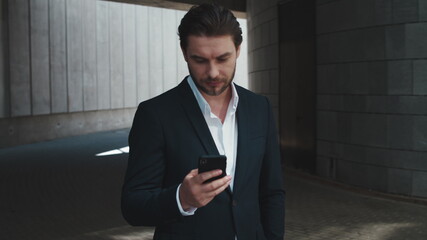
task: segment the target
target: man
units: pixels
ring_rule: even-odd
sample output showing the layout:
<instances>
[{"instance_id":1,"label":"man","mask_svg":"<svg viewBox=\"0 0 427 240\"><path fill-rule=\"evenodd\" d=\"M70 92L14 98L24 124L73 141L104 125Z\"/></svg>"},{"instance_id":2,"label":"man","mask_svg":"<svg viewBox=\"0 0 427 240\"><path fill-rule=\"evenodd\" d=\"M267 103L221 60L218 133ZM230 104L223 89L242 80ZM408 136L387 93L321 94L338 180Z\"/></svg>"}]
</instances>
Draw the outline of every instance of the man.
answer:
<instances>
[{"instance_id":1,"label":"man","mask_svg":"<svg viewBox=\"0 0 427 240\"><path fill-rule=\"evenodd\" d=\"M214 4L203 4L193 8L184 16L179 27L180 45L190 73L177 87L161 95L140 104L134 119L129 138L130 154L122 196L122 211L125 218L131 225L156 226L154 239L244 240L259 239L283 239L284 231L284 193L282 187L281 167L277 137L270 105L266 98L250 92L232 83L242 40L240 27L234 16L229 10ZM221 170L215 170L199 174L197 168L200 155L227 155L226 177L205 183L209 179L222 174Z\"/></svg>"}]
</instances>

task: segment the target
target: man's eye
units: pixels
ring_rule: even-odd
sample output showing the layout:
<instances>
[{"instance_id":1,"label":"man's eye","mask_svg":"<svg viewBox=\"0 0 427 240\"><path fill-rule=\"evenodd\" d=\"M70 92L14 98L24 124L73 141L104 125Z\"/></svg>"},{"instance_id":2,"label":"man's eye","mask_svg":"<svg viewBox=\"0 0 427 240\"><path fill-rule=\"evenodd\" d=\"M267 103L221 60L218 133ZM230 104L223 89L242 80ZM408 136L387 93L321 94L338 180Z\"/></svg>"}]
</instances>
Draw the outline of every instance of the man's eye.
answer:
<instances>
[{"instance_id":1,"label":"man's eye","mask_svg":"<svg viewBox=\"0 0 427 240\"><path fill-rule=\"evenodd\" d=\"M206 61L203 59L195 59L193 60L197 63L203 63Z\"/></svg>"},{"instance_id":2,"label":"man's eye","mask_svg":"<svg viewBox=\"0 0 427 240\"><path fill-rule=\"evenodd\" d=\"M227 58L222 58L218 59L218 62L225 62L229 59Z\"/></svg>"}]
</instances>

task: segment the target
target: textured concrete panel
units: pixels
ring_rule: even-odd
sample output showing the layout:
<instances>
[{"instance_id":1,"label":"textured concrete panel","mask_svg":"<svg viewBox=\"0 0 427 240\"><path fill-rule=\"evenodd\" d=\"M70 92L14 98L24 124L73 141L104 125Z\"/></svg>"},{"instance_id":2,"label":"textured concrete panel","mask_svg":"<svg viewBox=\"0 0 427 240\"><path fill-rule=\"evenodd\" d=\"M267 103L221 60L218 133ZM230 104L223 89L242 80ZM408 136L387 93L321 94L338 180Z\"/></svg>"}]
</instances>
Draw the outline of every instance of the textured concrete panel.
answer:
<instances>
[{"instance_id":1,"label":"textured concrete panel","mask_svg":"<svg viewBox=\"0 0 427 240\"><path fill-rule=\"evenodd\" d=\"M66 11L65 0L49 0L49 31L50 73L51 104L51 109L52 113L62 113L67 112L68 108L67 97L67 74L66 67L67 69L66 44Z\"/></svg>"},{"instance_id":2,"label":"textured concrete panel","mask_svg":"<svg viewBox=\"0 0 427 240\"><path fill-rule=\"evenodd\" d=\"M324 35L318 37L318 60L320 64L327 63L332 63L348 61L354 61L373 60L384 59L385 55L384 48L384 27L378 27L376 28L372 28L341 32Z\"/></svg>"},{"instance_id":3,"label":"textured concrete panel","mask_svg":"<svg viewBox=\"0 0 427 240\"><path fill-rule=\"evenodd\" d=\"M345 129L341 129L336 125L341 122L337 122L337 113L333 112L319 111L317 113L317 137L318 139L327 140L335 140L337 139L337 135L339 131L343 131Z\"/></svg>"},{"instance_id":4,"label":"textured concrete panel","mask_svg":"<svg viewBox=\"0 0 427 240\"><path fill-rule=\"evenodd\" d=\"M158 45L163 38L162 33L162 29L157 26L162 26L162 20L161 9L157 8L148 8L149 28L149 46L148 50L149 52L150 86L150 97L156 96L163 92L163 61L162 57L163 55L162 48Z\"/></svg>"},{"instance_id":5,"label":"textured concrete panel","mask_svg":"<svg viewBox=\"0 0 427 240\"><path fill-rule=\"evenodd\" d=\"M96 66L97 68L96 37L96 0L85 0L83 6L82 20L83 22L83 89L83 105L85 111L98 110L97 71Z\"/></svg>"},{"instance_id":6,"label":"textured concrete panel","mask_svg":"<svg viewBox=\"0 0 427 240\"><path fill-rule=\"evenodd\" d=\"M320 176L330 178L334 178L335 170L334 172L333 164L331 164L332 158L328 157L321 156L317 156L316 159L316 174Z\"/></svg>"},{"instance_id":7,"label":"textured concrete panel","mask_svg":"<svg viewBox=\"0 0 427 240\"><path fill-rule=\"evenodd\" d=\"M23 116L31 114L31 98L30 75L30 52L29 21L29 4L27 0L21 0L13 1L8 1L9 31L9 45L10 67L10 88L11 106L10 108L12 116Z\"/></svg>"},{"instance_id":8,"label":"textured concrete panel","mask_svg":"<svg viewBox=\"0 0 427 240\"><path fill-rule=\"evenodd\" d=\"M387 91L387 67L385 62L364 62L360 63L354 63L343 65L340 81L346 83L344 87L341 92L349 94L385 94Z\"/></svg>"},{"instance_id":9,"label":"textured concrete panel","mask_svg":"<svg viewBox=\"0 0 427 240\"><path fill-rule=\"evenodd\" d=\"M123 60L123 10L122 12L123 4L111 2L109 6L109 23L110 35L109 33L110 41L110 70L111 92L111 108L120 108L124 107L124 97Z\"/></svg>"},{"instance_id":10,"label":"textured concrete panel","mask_svg":"<svg viewBox=\"0 0 427 240\"><path fill-rule=\"evenodd\" d=\"M278 31L279 28L278 24L278 20L271 20L273 21L269 22L269 44L277 44L279 40Z\"/></svg>"},{"instance_id":11,"label":"textured concrete panel","mask_svg":"<svg viewBox=\"0 0 427 240\"><path fill-rule=\"evenodd\" d=\"M414 145L414 149L420 151L427 151L427 116L414 116L413 139Z\"/></svg>"},{"instance_id":12,"label":"textured concrete panel","mask_svg":"<svg viewBox=\"0 0 427 240\"><path fill-rule=\"evenodd\" d=\"M395 193L399 194L410 195L412 194L412 171L399 169L388 169L388 187L387 191L391 193Z\"/></svg>"},{"instance_id":13,"label":"textured concrete panel","mask_svg":"<svg viewBox=\"0 0 427 240\"><path fill-rule=\"evenodd\" d=\"M426 185L427 179L427 174L426 172L422 172L414 171L413 174L413 180L412 191L413 189L412 195L422 197L427 197L427 183Z\"/></svg>"},{"instance_id":14,"label":"textured concrete panel","mask_svg":"<svg viewBox=\"0 0 427 240\"><path fill-rule=\"evenodd\" d=\"M418 20L418 2L422 2L422 0L421 1L417 0L392 0L393 6L392 5L393 13L393 23L402 23L413 22Z\"/></svg>"},{"instance_id":15,"label":"textured concrete panel","mask_svg":"<svg viewBox=\"0 0 427 240\"><path fill-rule=\"evenodd\" d=\"M8 117L9 115L10 97L9 98L10 91L9 84L9 80L6 80L6 74L1 74L0 77L0 118ZM6 50L4 47L7 41L7 31L5 30L7 26L5 20L0 21L0 47L0 61L0 71L1 73L5 73L5 66L6 66L5 62L9 62L8 61L5 56L5 52ZM3 11L7 8L7 6L3 1L1 2L0 3L0 16L3 16ZM4 19L3 17L1 18Z\"/></svg>"},{"instance_id":16,"label":"textured concrete panel","mask_svg":"<svg viewBox=\"0 0 427 240\"><path fill-rule=\"evenodd\" d=\"M271 70L269 76L270 82L268 92L275 93L279 94L279 86L280 88L279 81L279 72L274 70Z\"/></svg>"},{"instance_id":17,"label":"textured concrete panel","mask_svg":"<svg viewBox=\"0 0 427 240\"><path fill-rule=\"evenodd\" d=\"M388 93L391 94L408 95L412 94L413 85L412 80L412 74L413 70L412 65L412 61L390 61L387 63L388 73L388 78L387 76L388 82L387 84L388 88Z\"/></svg>"},{"instance_id":18,"label":"textured concrete panel","mask_svg":"<svg viewBox=\"0 0 427 240\"><path fill-rule=\"evenodd\" d=\"M407 24L406 27L406 41L407 57L410 58L426 58L427 56L427 22L420 22L422 23Z\"/></svg>"},{"instance_id":19,"label":"textured concrete panel","mask_svg":"<svg viewBox=\"0 0 427 240\"><path fill-rule=\"evenodd\" d=\"M162 56L163 62L163 70L164 92L176 86L179 81L183 80L177 78L177 63L176 65L177 58L177 54L180 48L178 48L179 44L178 43L179 40L176 33L177 31L176 15L175 11L167 9L162 9L162 33L163 39L162 44L163 52Z\"/></svg>"},{"instance_id":20,"label":"textured concrete panel","mask_svg":"<svg viewBox=\"0 0 427 240\"><path fill-rule=\"evenodd\" d=\"M68 100L68 108L70 112L83 111L83 54L82 49L83 45L82 38L83 40L82 24L83 0L71 0L66 2L67 12L67 58L67 62Z\"/></svg>"},{"instance_id":21,"label":"textured concrete panel","mask_svg":"<svg viewBox=\"0 0 427 240\"><path fill-rule=\"evenodd\" d=\"M136 6L136 43L137 41L136 50L136 63L137 67L136 71L137 93L138 102L148 99L150 95L149 86L149 71L148 38L148 8L144 6Z\"/></svg>"},{"instance_id":22,"label":"textured concrete panel","mask_svg":"<svg viewBox=\"0 0 427 240\"><path fill-rule=\"evenodd\" d=\"M34 115L45 114L50 113L51 104L50 99L50 87L49 64L49 19L48 0L36 0L30 1L31 39L31 74L32 106Z\"/></svg>"},{"instance_id":23,"label":"textured concrete panel","mask_svg":"<svg viewBox=\"0 0 427 240\"><path fill-rule=\"evenodd\" d=\"M387 191L388 177L388 173L386 168L375 166L362 164L340 160L337 160L337 166L336 179L343 182L358 186L362 186L371 189L383 191Z\"/></svg>"},{"instance_id":24,"label":"textured concrete panel","mask_svg":"<svg viewBox=\"0 0 427 240\"><path fill-rule=\"evenodd\" d=\"M420 0L419 2L418 0L419 16L419 21L427 21L427 1L424 1Z\"/></svg>"},{"instance_id":25,"label":"textured concrete panel","mask_svg":"<svg viewBox=\"0 0 427 240\"><path fill-rule=\"evenodd\" d=\"M343 111L360 112L365 112L366 110L366 96L350 95L348 96L341 96L342 105L342 109L339 109Z\"/></svg>"},{"instance_id":26,"label":"textured concrete panel","mask_svg":"<svg viewBox=\"0 0 427 240\"><path fill-rule=\"evenodd\" d=\"M342 154L338 157L347 161L362 163L367 164L371 163L367 160L367 152L369 148L364 146L348 144L342 144Z\"/></svg>"},{"instance_id":27,"label":"textured concrete panel","mask_svg":"<svg viewBox=\"0 0 427 240\"><path fill-rule=\"evenodd\" d=\"M352 128L354 119L351 113L337 113L336 128L337 128L336 132L336 136L335 140L338 142L347 143L351 143L352 141L352 136L354 129Z\"/></svg>"},{"instance_id":28,"label":"textured concrete panel","mask_svg":"<svg viewBox=\"0 0 427 240\"><path fill-rule=\"evenodd\" d=\"M124 75L123 79L124 83L124 107L133 107L137 106L137 95L136 72L136 40L136 35L135 31L136 27L136 15L135 11L136 9L134 5L124 4L123 7L123 53Z\"/></svg>"},{"instance_id":29,"label":"textured concrete panel","mask_svg":"<svg viewBox=\"0 0 427 240\"><path fill-rule=\"evenodd\" d=\"M255 13L253 18L251 19L252 21L253 26L258 26L260 25L274 20L277 19L278 12L276 7L274 4L273 6L269 6L263 7L257 6L258 8L256 9L261 10L259 13ZM259 3L261 4L267 1L260 1Z\"/></svg>"},{"instance_id":30,"label":"textured concrete panel","mask_svg":"<svg viewBox=\"0 0 427 240\"><path fill-rule=\"evenodd\" d=\"M393 26L389 26L385 27L385 38L386 58L389 59L401 59L406 57L406 29L405 25L391 25Z\"/></svg>"},{"instance_id":31,"label":"textured concrete panel","mask_svg":"<svg viewBox=\"0 0 427 240\"><path fill-rule=\"evenodd\" d=\"M414 78L413 79L413 94L418 95L427 95L427 60L414 60L413 63Z\"/></svg>"},{"instance_id":32,"label":"textured concrete panel","mask_svg":"<svg viewBox=\"0 0 427 240\"><path fill-rule=\"evenodd\" d=\"M427 171L427 161L424 160L427 158L427 152L419 152L411 150L392 149L388 148L357 145L338 143L331 143L330 153L325 153L323 149L321 155L332 156L365 164L375 165L380 167L391 168L396 168L410 170L414 170ZM353 157L358 155L362 157Z\"/></svg>"},{"instance_id":33,"label":"textured concrete panel","mask_svg":"<svg viewBox=\"0 0 427 240\"><path fill-rule=\"evenodd\" d=\"M386 105L387 107L382 106L381 110L379 105L378 108L378 112L390 113L407 114L413 114L418 115L422 114L426 115L427 113L427 97L425 96L387 96L389 97L384 97L382 98L386 98Z\"/></svg>"},{"instance_id":34,"label":"textured concrete panel","mask_svg":"<svg viewBox=\"0 0 427 240\"><path fill-rule=\"evenodd\" d=\"M387 118L387 129L388 147L394 149L398 149L413 150L413 134L412 130L414 126L414 121L413 116L398 115L388 115Z\"/></svg>"},{"instance_id":35,"label":"textured concrete panel","mask_svg":"<svg viewBox=\"0 0 427 240\"><path fill-rule=\"evenodd\" d=\"M351 130L351 143L363 145L375 146L382 147L387 147L387 125L385 124L387 121L387 115L367 114L351 114L352 121Z\"/></svg>"},{"instance_id":36,"label":"textured concrete panel","mask_svg":"<svg viewBox=\"0 0 427 240\"><path fill-rule=\"evenodd\" d=\"M380 0L360 0L358 1L336 1L326 5L322 5L317 8L317 34L358 28L369 27L382 24L391 23L391 5L390 1Z\"/></svg>"},{"instance_id":37,"label":"textured concrete panel","mask_svg":"<svg viewBox=\"0 0 427 240\"><path fill-rule=\"evenodd\" d=\"M105 1L96 1L96 35L97 69L97 74L98 90L97 94L98 98L98 109L109 109L111 105L111 99L110 94L111 90L110 73L110 50L109 27L109 3Z\"/></svg>"},{"instance_id":38,"label":"textured concrete panel","mask_svg":"<svg viewBox=\"0 0 427 240\"><path fill-rule=\"evenodd\" d=\"M326 65L318 65L317 68L317 92L320 94L325 94L338 93L337 86L335 82L337 78L337 65L333 64L330 64Z\"/></svg>"},{"instance_id":39,"label":"textured concrete panel","mask_svg":"<svg viewBox=\"0 0 427 240\"><path fill-rule=\"evenodd\" d=\"M383 25L392 23L392 1L390 0L376 0L374 1L375 7L375 16L374 16L376 24Z\"/></svg>"}]
</instances>

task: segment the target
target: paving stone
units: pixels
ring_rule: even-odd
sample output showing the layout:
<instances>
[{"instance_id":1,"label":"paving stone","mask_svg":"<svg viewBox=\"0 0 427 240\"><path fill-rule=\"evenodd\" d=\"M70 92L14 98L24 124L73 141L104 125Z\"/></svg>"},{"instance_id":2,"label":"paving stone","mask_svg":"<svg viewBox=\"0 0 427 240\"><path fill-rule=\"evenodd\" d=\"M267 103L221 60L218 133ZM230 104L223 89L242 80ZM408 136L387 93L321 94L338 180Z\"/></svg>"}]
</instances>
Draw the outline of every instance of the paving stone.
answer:
<instances>
[{"instance_id":1,"label":"paving stone","mask_svg":"<svg viewBox=\"0 0 427 240\"><path fill-rule=\"evenodd\" d=\"M97 153L126 146L129 129L125 130L93 134L10 148L0 149L0 213L0 239L16 240L103 240L107 239L124 240L147 240L153 237L153 227L130 227L123 219L120 212L120 191L126 164L127 154L123 153L116 155L97 157ZM317 240L321 239L358 240L363 239L424 240L427 233L427 206L413 204L381 198L320 181L316 178L308 178L286 170L285 174L286 202L286 240ZM419 186L414 188L414 193L425 194L426 173L414 173L414 182ZM375 170L370 175L361 170L358 180L378 182L383 180L374 177ZM329 146L329 153L334 154L341 151L335 146ZM359 167L349 167L348 171L359 171ZM394 182L396 190L403 183ZM402 175L397 172L389 176Z\"/></svg>"}]
</instances>

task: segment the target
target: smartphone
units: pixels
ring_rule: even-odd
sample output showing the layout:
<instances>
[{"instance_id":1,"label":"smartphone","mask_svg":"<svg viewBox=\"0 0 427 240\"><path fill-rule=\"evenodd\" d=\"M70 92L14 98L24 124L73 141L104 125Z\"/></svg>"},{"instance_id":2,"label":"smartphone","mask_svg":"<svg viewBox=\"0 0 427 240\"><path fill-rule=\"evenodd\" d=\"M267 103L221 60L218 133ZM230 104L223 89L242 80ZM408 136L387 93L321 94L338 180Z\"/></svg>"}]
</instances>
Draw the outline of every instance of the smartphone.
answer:
<instances>
[{"instance_id":1,"label":"smartphone","mask_svg":"<svg viewBox=\"0 0 427 240\"><path fill-rule=\"evenodd\" d=\"M222 174L220 176L214 177L205 181L204 183L210 182L223 177L226 176L226 156L222 155L204 155L199 157L198 168L198 170L199 174L205 172L213 170L220 169L222 170Z\"/></svg>"}]
</instances>

